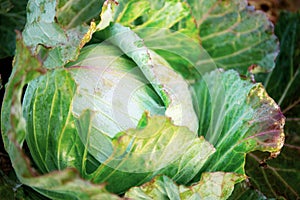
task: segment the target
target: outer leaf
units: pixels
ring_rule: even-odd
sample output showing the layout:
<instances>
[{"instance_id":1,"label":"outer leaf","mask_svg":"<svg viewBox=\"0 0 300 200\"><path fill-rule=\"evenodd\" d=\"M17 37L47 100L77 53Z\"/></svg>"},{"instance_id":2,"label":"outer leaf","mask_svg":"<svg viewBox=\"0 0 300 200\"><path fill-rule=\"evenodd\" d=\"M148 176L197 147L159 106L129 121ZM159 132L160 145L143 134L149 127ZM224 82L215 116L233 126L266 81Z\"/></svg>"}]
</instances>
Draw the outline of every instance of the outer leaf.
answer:
<instances>
[{"instance_id":1,"label":"outer leaf","mask_svg":"<svg viewBox=\"0 0 300 200\"><path fill-rule=\"evenodd\" d=\"M273 31L271 23L267 19L267 18L262 12L254 11L253 8L247 6L247 0L236 0L228 1L214 0L210 1L204 0L187 0L190 4L199 27L201 43L203 47L210 55L217 66L226 69L233 68L244 74L247 72L248 67L254 64L259 66L252 72L264 71L262 72L270 71L274 66L274 59L278 51L276 43L276 38L272 33ZM212 61L203 59L199 64L204 66Z\"/></svg>"},{"instance_id":2,"label":"outer leaf","mask_svg":"<svg viewBox=\"0 0 300 200\"><path fill-rule=\"evenodd\" d=\"M4 174L0 168L0 198L9 200L12 199L32 200L49 200L46 197L33 190L33 189L20 183L15 174L12 172L8 174Z\"/></svg>"},{"instance_id":3,"label":"outer leaf","mask_svg":"<svg viewBox=\"0 0 300 200\"><path fill-rule=\"evenodd\" d=\"M275 30L278 37L281 42L281 46L280 47L281 51L276 61L276 66L274 70L263 80L266 88L273 98L277 100L279 105L283 108L283 112L287 112L297 106L300 102L300 97L298 92L300 83L300 42L300 13L282 13L276 26Z\"/></svg>"},{"instance_id":4,"label":"outer leaf","mask_svg":"<svg viewBox=\"0 0 300 200\"><path fill-rule=\"evenodd\" d=\"M56 68L61 67L70 61L75 60L79 54L79 50L84 46L84 44L88 42L91 38L92 33L95 31L95 24L93 23L92 22L90 27L84 26L79 26L75 28L68 30L65 31L65 36L68 39L60 44L54 46L53 49L48 50L44 50L42 46L41 49L40 54L45 54L45 58L44 65L48 68Z\"/></svg>"},{"instance_id":5,"label":"outer leaf","mask_svg":"<svg viewBox=\"0 0 300 200\"><path fill-rule=\"evenodd\" d=\"M164 173L169 169L173 169L173 173L167 172L177 180L182 182L186 182L190 180L196 172L190 168L194 166L197 171L197 163L201 167L205 161L214 151L213 147L207 143L204 139L195 138L195 134L186 128L173 125L170 120L162 116L152 117L147 119L147 125L142 129L131 129L119 134L122 137L116 138L113 142L113 150L110 156L94 173L90 174L90 178L95 182L106 182L108 190L117 193L121 193L133 186L139 185L150 180L157 174ZM94 130L83 128L81 134L90 134ZM85 127L85 118L81 118L79 122L79 127ZM97 159L101 151L93 151L88 147L90 151ZM91 136L87 144L91 145L95 144ZM179 162L179 167L172 164L174 161ZM191 149L187 151L191 144L193 145Z\"/></svg>"},{"instance_id":6,"label":"outer leaf","mask_svg":"<svg viewBox=\"0 0 300 200\"><path fill-rule=\"evenodd\" d=\"M90 40L92 34L96 28L95 23L91 23L90 28L86 26L82 25L78 26L75 28L64 30L54 21L55 17L56 1L46 1L30 0L28 3L28 11L27 22L25 28L23 32L25 44L28 46L30 46L42 56L44 61L44 65L48 68L54 68L62 66L71 60L75 60L79 53L79 49L83 47L84 44ZM37 46L42 44L42 47Z\"/></svg>"},{"instance_id":7,"label":"outer leaf","mask_svg":"<svg viewBox=\"0 0 300 200\"><path fill-rule=\"evenodd\" d=\"M300 136L299 132L300 126L300 97L299 93L300 77L300 24L300 13L282 13L276 26L275 30L281 42L281 51L277 60L276 66L274 70L265 80L265 85L269 92L280 104L284 114L287 116L285 128L286 138L287 138L281 154L274 160L265 160L266 155L256 152L249 155L247 160L246 171L251 177L250 181L254 187L260 190L268 197L294 199L300 198L300 164L299 160L300 152L300 144L299 140ZM258 167L260 163L262 167Z\"/></svg>"},{"instance_id":8,"label":"outer leaf","mask_svg":"<svg viewBox=\"0 0 300 200\"><path fill-rule=\"evenodd\" d=\"M24 36L24 41L27 46L31 46L36 47L36 45L41 44L46 45L44 46L51 47L56 46L62 43L66 43L67 39L64 32L54 20L55 15L55 11L56 1L46 1L30 0L28 3L28 11L27 22L25 28L23 32Z\"/></svg>"},{"instance_id":9,"label":"outer leaf","mask_svg":"<svg viewBox=\"0 0 300 200\"><path fill-rule=\"evenodd\" d=\"M168 199L180 200L182 195L183 196L187 199L191 199L193 198L190 197L194 195L193 199L201 199L199 195L195 194L190 190L189 189L182 186L182 188L179 188L171 179L166 176L158 176L151 181L139 187L135 187L131 188L127 193L126 191L125 197L135 199L151 200L152 199L159 199L163 200ZM183 192L179 191L182 190Z\"/></svg>"},{"instance_id":10,"label":"outer leaf","mask_svg":"<svg viewBox=\"0 0 300 200\"><path fill-rule=\"evenodd\" d=\"M252 199L261 200L267 200L267 199L261 192L250 187L249 185L250 184L245 181L244 181L240 183L236 184L234 190L230 197L227 199L232 200L254 200Z\"/></svg>"},{"instance_id":11,"label":"outer leaf","mask_svg":"<svg viewBox=\"0 0 300 200\"><path fill-rule=\"evenodd\" d=\"M17 46L16 54L20 54L15 58L14 63L14 67L6 89L7 92L5 94L2 106L1 117L1 129L3 136L3 140L6 150L14 147L12 142L9 141L8 133L12 134L14 137L10 136L14 140L22 144L20 141L24 141L25 135L25 127L24 120L22 116L22 110L20 101L22 92L22 88L28 81L33 79L37 77L41 74L47 72L41 66L41 64L38 59L32 58L30 53L23 43L19 40ZM16 134L10 133L12 128L17 128L21 130L18 135ZM26 65L27 63L29 66L29 62L31 64L27 72L21 68L22 64ZM17 103L12 112L10 109L13 103Z\"/></svg>"},{"instance_id":12,"label":"outer leaf","mask_svg":"<svg viewBox=\"0 0 300 200\"><path fill-rule=\"evenodd\" d=\"M216 172L212 173L203 173L200 180L199 184L193 186L193 189L197 191L203 199L227 199L233 191L235 183L239 182L245 178L245 176L232 173L219 172Z\"/></svg>"},{"instance_id":13,"label":"outer leaf","mask_svg":"<svg viewBox=\"0 0 300 200\"><path fill-rule=\"evenodd\" d=\"M272 160L264 161L267 155L259 152L250 153L247 157L247 162L245 167L247 174L251 177L250 182L252 186L262 192L266 197L271 198L277 198L296 199L300 197L299 186L300 188L299 179L300 181L299 169L300 165L297 159L300 155L299 150L300 143L299 142L299 136L295 136L289 135L289 137L287 140L287 144L283 148L281 154L276 159ZM292 140L295 143L290 144Z\"/></svg>"},{"instance_id":14,"label":"outer leaf","mask_svg":"<svg viewBox=\"0 0 300 200\"><path fill-rule=\"evenodd\" d=\"M217 171L221 170L227 172L233 172L245 174L244 170L245 158L246 153L255 150L267 151L275 153L279 152L283 144L284 136L283 131L284 117L279 108L271 98L267 94L261 84L254 84L247 80L242 80L235 71L221 72L215 71L204 76L203 79L196 83L193 87L195 94L195 104L200 121L199 127L201 127L199 134L204 136L215 145L216 152L207 162L202 171ZM220 90L223 86L225 90Z\"/></svg>"},{"instance_id":15,"label":"outer leaf","mask_svg":"<svg viewBox=\"0 0 300 200\"><path fill-rule=\"evenodd\" d=\"M120 48L124 53L135 61L145 76L159 95L167 108L166 111L166 116L171 117L175 124L189 127L192 131L196 132L198 128L198 121L192 106L192 101L188 89L188 85L181 76L174 71L164 59L148 49L143 43L143 40L128 28L126 28L120 25L116 24L108 30L110 37L108 40Z\"/></svg>"},{"instance_id":16,"label":"outer leaf","mask_svg":"<svg viewBox=\"0 0 300 200\"><path fill-rule=\"evenodd\" d=\"M155 28L157 27L149 28L148 27L135 29L134 30L144 41L146 45L149 49L154 50L158 54L164 58L176 72L180 73L184 78L192 82L196 79L200 78L204 73L217 69L217 67L213 60L203 47L199 45L200 42L197 37L197 40L180 31L185 29L181 29L178 31L176 31L164 28ZM203 65L201 64L201 60L205 60L210 61ZM148 33L150 28L152 33Z\"/></svg>"},{"instance_id":17,"label":"outer leaf","mask_svg":"<svg viewBox=\"0 0 300 200\"><path fill-rule=\"evenodd\" d=\"M186 2L182 2L169 0L160 2L156 1L132 1L122 0L116 8L114 13L115 21L129 27L143 39L147 47L155 51L170 63L170 66L187 79L194 79L206 71L215 69L216 67L213 62L205 66L205 69L197 64L198 61L204 59L210 59L210 57L200 45L200 39L194 18L191 15L191 11L189 6Z\"/></svg>"},{"instance_id":18,"label":"outer leaf","mask_svg":"<svg viewBox=\"0 0 300 200\"><path fill-rule=\"evenodd\" d=\"M119 5L116 8L114 15L115 22L121 23L122 25L130 27L135 30L139 33L144 36L156 32L156 29L150 29L153 28L158 28L178 30L180 32L184 33L193 38L196 39L198 38L198 32L195 26L193 19L190 14L191 14L190 9L188 4L184 2L170 0L162 1L151 1L151 2L144 0L140 1L134 0L121 0ZM139 29L143 30L141 33Z\"/></svg>"},{"instance_id":19,"label":"outer leaf","mask_svg":"<svg viewBox=\"0 0 300 200\"><path fill-rule=\"evenodd\" d=\"M232 173L214 172L216 173L204 173L200 182L199 183L188 188L184 186L178 186L171 181L173 180L165 176L160 176L142 186L138 187L131 188L127 193L126 191L125 197L136 199L160 199L193 200L212 199L216 200L221 199L226 199L231 193L233 189L235 182L240 181L243 177Z\"/></svg>"},{"instance_id":20,"label":"outer leaf","mask_svg":"<svg viewBox=\"0 0 300 200\"><path fill-rule=\"evenodd\" d=\"M214 153L215 153L215 150L211 144L205 141L205 139L201 136L200 138L193 141L193 142L185 152L182 156L181 156L174 162L165 169L163 170L163 174L167 175L167 176L172 178L172 180L179 184L186 184L198 173L210 156Z\"/></svg>"},{"instance_id":21,"label":"outer leaf","mask_svg":"<svg viewBox=\"0 0 300 200\"><path fill-rule=\"evenodd\" d=\"M16 35L15 30L22 30L25 24L26 20L26 8L27 0L3 0L2 2L1 0L0 15L0 39L1 43L0 50L0 58L4 58L5 57L14 55L15 51L16 41Z\"/></svg>"},{"instance_id":22,"label":"outer leaf","mask_svg":"<svg viewBox=\"0 0 300 200\"><path fill-rule=\"evenodd\" d=\"M18 178L21 182L34 188L49 197L57 199L73 198L86 199L97 199L112 198L117 199L116 197L109 194L103 189L103 186L93 185L88 182L83 180L79 177L78 173L70 169L62 171L50 173L43 176L38 176L34 169L30 167L29 159L26 156L22 150L22 145L24 141L26 129L23 116L22 115L21 100L22 90L25 84L46 71L36 57L32 56L30 52L20 40L17 43L17 51L12 74L8 83L2 107L1 118L1 128L4 144L16 173Z\"/></svg>"}]
</instances>

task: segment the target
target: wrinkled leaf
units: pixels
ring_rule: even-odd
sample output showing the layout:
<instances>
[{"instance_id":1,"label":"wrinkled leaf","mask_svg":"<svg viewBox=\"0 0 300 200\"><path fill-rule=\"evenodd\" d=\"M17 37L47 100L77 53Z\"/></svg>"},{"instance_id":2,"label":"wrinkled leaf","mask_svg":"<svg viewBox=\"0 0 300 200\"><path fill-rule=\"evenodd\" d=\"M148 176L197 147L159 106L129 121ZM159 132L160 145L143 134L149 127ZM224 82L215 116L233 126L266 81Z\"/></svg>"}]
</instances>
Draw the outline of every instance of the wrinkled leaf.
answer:
<instances>
[{"instance_id":1,"label":"wrinkled leaf","mask_svg":"<svg viewBox=\"0 0 300 200\"><path fill-rule=\"evenodd\" d=\"M123 25L131 27L144 41L147 47L155 51L166 59L176 71L180 73L187 79L192 79L199 78L204 72L211 71L219 67L226 69L234 68L244 74L252 64L256 68L250 72L270 71L274 66L274 59L278 51L276 38L273 33L272 25L263 13L255 11L251 8L247 6L247 2L243 0L225 1L213 0L215 1L197 1L191 0L187 1L190 5L185 2L168 1L160 2L155 1L151 2L147 1L130 1L122 0L116 9L115 16L115 21Z\"/></svg>"},{"instance_id":2,"label":"wrinkled leaf","mask_svg":"<svg viewBox=\"0 0 300 200\"><path fill-rule=\"evenodd\" d=\"M207 163L201 171L218 171L233 172L241 174L245 174L244 169L245 159L246 153L256 150L267 151L275 153L279 152L283 144L284 136L283 131L284 117L276 103L267 94L261 84L253 84L248 80L244 80L240 78L237 72L231 70L226 72L215 71L204 76L200 81L196 82L193 86L195 105L198 114L199 122L199 135L202 135L216 147L216 153L210 157Z\"/></svg>"},{"instance_id":3,"label":"wrinkled leaf","mask_svg":"<svg viewBox=\"0 0 300 200\"><path fill-rule=\"evenodd\" d=\"M268 20L264 13L255 11L250 7L247 6L247 0L237 0L227 1L213 0L209 1L205 0L188 0L199 27L201 44L202 46L209 54L218 67L226 69L230 69L234 68L244 75L247 71L248 67L254 64L257 65L256 69L252 72L263 72L270 71L274 66L274 59L278 51L276 38L273 33L272 25ZM200 66L212 62L209 60L204 60L199 61Z\"/></svg>"},{"instance_id":4,"label":"wrinkled leaf","mask_svg":"<svg viewBox=\"0 0 300 200\"><path fill-rule=\"evenodd\" d=\"M186 187L182 185L177 185L169 178L165 176L158 176L153 180L139 187L135 187L126 192L125 197L136 199L147 199L145 200L156 199L193 200L205 200L212 199L217 200L226 199L231 193L233 189L234 184L242 179L242 176L237 175L233 173L216 172L214 173L205 173L203 174L200 182L196 184L189 187Z\"/></svg>"}]
</instances>

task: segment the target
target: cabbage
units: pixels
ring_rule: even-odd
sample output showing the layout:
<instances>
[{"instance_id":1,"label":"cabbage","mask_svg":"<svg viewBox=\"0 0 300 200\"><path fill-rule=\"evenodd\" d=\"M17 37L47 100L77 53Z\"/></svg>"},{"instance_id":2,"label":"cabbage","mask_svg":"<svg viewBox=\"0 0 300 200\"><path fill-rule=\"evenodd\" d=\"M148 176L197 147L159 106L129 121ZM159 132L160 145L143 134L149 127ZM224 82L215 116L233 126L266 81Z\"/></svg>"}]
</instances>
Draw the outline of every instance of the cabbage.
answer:
<instances>
[{"instance_id":1,"label":"cabbage","mask_svg":"<svg viewBox=\"0 0 300 200\"><path fill-rule=\"evenodd\" d=\"M244 169L246 153L256 150L269 151L274 156L280 152L284 138L283 129L284 117L274 100L270 98L261 84L251 82L249 78L242 79L239 73L245 73L245 64L236 70L231 69L237 67L233 60L239 61L249 54L259 61L258 71L267 71L272 63L270 58L276 54L276 45L274 37L267 26L257 29L261 37L254 37L258 41L267 41L269 46L265 51L257 51L258 45L248 52L235 37L231 37L232 43L226 44L222 53L216 46L215 52L208 48L213 39L202 27L215 18L210 16L203 22L198 20L196 25L187 2L176 1L153 2L145 1L122 1L118 4L113 1L106 1L102 8L101 21L97 24L92 21L89 28L80 21L75 27L74 21L63 21L60 12L68 12L63 5L58 4L58 22L54 21L56 2L31 0L28 5L29 11L27 24L23 33L23 37L19 34L13 72L7 86L1 117L3 139L19 180L45 196L56 199L74 198L81 199L117 199L121 193L129 198L160 199L200 199L205 198L224 199L230 196L235 184L247 178ZM215 12L223 13L226 9L231 12L240 14L245 21L250 23L245 15L251 15L243 1L233 1L227 8L223 2L217 2ZM267 20L261 15L255 13L254 21L268 24ZM29 155L25 155L22 149L25 142L29 146ZM213 35L224 34L218 26ZM47 13L42 12L35 4L42 5ZM199 1L206 4L206 9L212 6L208 1ZM22 89L27 85L24 97L22 98ZM237 24L239 30L246 27ZM199 35L202 39L203 48L200 44ZM217 69L220 65L225 69ZM195 1L188 2L197 5Z\"/></svg>"}]
</instances>

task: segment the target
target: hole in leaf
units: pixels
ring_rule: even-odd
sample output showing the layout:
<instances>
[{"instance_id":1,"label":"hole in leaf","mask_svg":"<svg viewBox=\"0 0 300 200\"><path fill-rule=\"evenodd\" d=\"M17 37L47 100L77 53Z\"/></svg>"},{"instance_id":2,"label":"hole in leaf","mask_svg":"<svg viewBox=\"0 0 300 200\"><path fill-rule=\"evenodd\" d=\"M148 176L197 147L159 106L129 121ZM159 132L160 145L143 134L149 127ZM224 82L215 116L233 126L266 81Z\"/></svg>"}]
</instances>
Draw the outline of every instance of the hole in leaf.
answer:
<instances>
[{"instance_id":1,"label":"hole in leaf","mask_svg":"<svg viewBox=\"0 0 300 200\"><path fill-rule=\"evenodd\" d=\"M144 22L143 17L142 16L138 17L138 18L134 20L133 25L136 26L142 25Z\"/></svg>"},{"instance_id":2,"label":"hole in leaf","mask_svg":"<svg viewBox=\"0 0 300 200\"><path fill-rule=\"evenodd\" d=\"M269 11L270 8L269 7L267 4L261 4L260 6L263 11L265 12Z\"/></svg>"},{"instance_id":3,"label":"hole in leaf","mask_svg":"<svg viewBox=\"0 0 300 200\"><path fill-rule=\"evenodd\" d=\"M266 162L261 162L259 165L259 167L261 167L265 169L269 167L268 166Z\"/></svg>"}]
</instances>

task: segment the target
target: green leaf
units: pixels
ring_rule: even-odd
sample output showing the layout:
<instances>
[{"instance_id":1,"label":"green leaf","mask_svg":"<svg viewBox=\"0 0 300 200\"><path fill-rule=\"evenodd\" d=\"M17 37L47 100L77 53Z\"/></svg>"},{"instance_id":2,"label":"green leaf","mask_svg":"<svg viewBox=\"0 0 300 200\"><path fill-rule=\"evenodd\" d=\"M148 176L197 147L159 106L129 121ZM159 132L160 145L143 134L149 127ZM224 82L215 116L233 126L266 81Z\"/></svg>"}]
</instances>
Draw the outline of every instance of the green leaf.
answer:
<instances>
[{"instance_id":1,"label":"green leaf","mask_svg":"<svg viewBox=\"0 0 300 200\"><path fill-rule=\"evenodd\" d=\"M172 199L181 200L190 199L188 200L212 199L219 200L228 198L234 188L234 184L242 179L242 176L232 173L214 172L216 173L204 173L200 182L196 184L189 187L186 187L182 185L177 185L169 178L165 176L158 176L153 180L139 187L135 187L126 192L125 197L136 199L143 199L147 200L154 199Z\"/></svg>"},{"instance_id":2,"label":"green leaf","mask_svg":"<svg viewBox=\"0 0 300 200\"><path fill-rule=\"evenodd\" d=\"M48 198L47 198L31 188L21 183L20 182L13 171L11 171L8 173L3 173L1 169L0 170L0 198L2 199L6 199L11 200L9 199L14 199L21 200L19 199L26 200L48 200Z\"/></svg>"},{"instance_id":3,"label":"green leaf","mask_svg":"<svg viewBox=\"0 0 300 200\"><path fill-rule=\"evenodd\" d=\"M168 1L160 2L154 1L150 3L147 1L127 1L123 0L116 9L115 16L115 21L131 28L144 40L147 47L155 51L166 59L176 71L180 72L186 79L195 79L207 71L211 71L218 67L226 69L234 68L240 72L245 74L248 68L252 65L256 66L252 72L270 71L274 66L274 59L278 52L277 45L277 40L273 33L272 25L263 13L254 11L247 4L245 0L236 0L228 2L220 1L216 0L212 1L199 1L189 0L190 7L184 2ZM197 20L198 30L196 26L193 15ZM191 7L193 16L189 13Z\"/></svg>"},{"instance_id":4,"label":"green leaf","mask_svg":"<svg viewBox=\"0 0 300 200\"><path fill-rule=\"evenodd\" d=\"M82 168L82 156L84 148L74 126L74 119L72 115L72 101L76 90L76 86L75 82L69 73L63 69L54 71L50 71L45 75L40 77L29 83L23 100L24 116L26 120L27 128L27 136L26 141L28 144L33 159L40 170L45 173L58 169L59 170L64 169L67 167L74 167L78 169Z\"/></svg>"},{"instance_id":5,"label":"green leaf","mask_svg":"<svg viewBox=\"0 0 300 200\"><path fill-rule=\"evenodd\" d=\"M139 187L134 187L129 190L125 195L126 198L139 199L151 200L152 199L169 199L180 200L182 195L183 196L187 198L184 199L189 199L189 197L193 195L193 192L187 188L186 189L183 185L182 188L181 188L175 184L172 180L166 176L158 176L151 181ZM194 199L200 199L200 198L196 193ZM180 189L184 191L182 193Z\"/></svg>"},{"instance_id":6,"label":"green leaf","mask_svg":"<svg viewBox=\"0 0 300 200\"><path fill-rule=\"evenodd\" d=\"M26 8L27 0L5 0L0 2L0 38L1 42L0 51L0 58L8 57L9 56L13 56L15 52L16 42L16 35L15 30L17 30L21 31L23 28L25 24L26 20Z\"/></svg>"},{"instance_id":7,"label":"green leaf","mask_svg":"<svg viewBox=\"0 0 300 200\"><path fill-rule=\"evenodd\" d=\"M115 24L107 30L109 36L108 41L119 47L122 51L136 63L147 79L159 95L166 107L166 116L171 117L175 124L189 127L192 131L196 132L198 128L198 121L193 108L191 96L188 89L188 85L182 77L174 71L164 59L149 49L145 46L142 39L136 35L133 31L118 24Z\"/></svg>"},{"instance_id":8,"label":"green leaf","mask_svg":"<svg viewBox=\"0 0 300 200\"><path fill-rule=\"evenodd\" d=\"M179 26L178 31L180 32L184 32L193 38L197 38L197 30L190 14L190 9L188 4L184 2L180 2L171 0L161 1L151 1L151 2L143 0L142 1L132 0L131 1L125 0L121 0L116 8L114 15L114 21L123 25L139 31L138 29L142 29L148 32L140 32L142 34L148 34L153 33L157 30L152 28L160 28L169 29L171 28L175 30L177 26Z\"/></svg>"},{"instance_id":9,"label":"green leaf","mask_svg":"<svg viewBox=\"0 0 300 200\"><path fill-rule=\"evenodd\" d=\"M244 181L235 185L234 190L230 197L227 199L232 200L254 200L252 199L261 200L267 200L267 199L261 192L250 187L248 182Z\"/></svg>"},{"instance_id":10,"label":"green leaf","mask_svg":"<svg viewBox=\"0 0 300 200\"><path fill-rule=\"evenodd\" d=\"M1 115L1 129L3 136L3 141L6 149L13 148L13 143L9 142L10 138L21 144L25 137L25 125L24 120L22 116L22 109L20 101L22 93L22 87L28 82L33 79L37 77L41 74L47 72L40 66L42 66L38 59L34 58L26 47L19 38L17 43L16 56L14 60L14 65L12 73L7 86L3 101ZM21 131L17 134L10 133L12 128L16 128ZM22 69L22 65L25 66L29 66L27 70ZM13 110L10 110L13 104L15 104ZM8 137L9 134L12 134L12 136Z\"/></svg>"},{"instance_id":11,"label":"green leaf","mask_svg":"<svg viewBox=\"0 0 300 200\"><path fill-rule=\"evenodd\" d=\"M191 15L191 11L189 6L186 2L182 2L170 0L162 1L151 1L151 2L144 0L140 1L134 0L129 1L127 0L121 0L119 5L115 7L114 17L114 21L128 27L132 28L140 37L144 39L148 37L149 41L151 36L156 36L156 39L163 41L162 38L157 37L157 31L162 30L168 30L166 35L171 39L174 37L171 30L175 31L193 39L198 42L199 37L197 28L194 20Z\"/></svg>"},{"instance_id":12,"label":"green leaf","mask_svg":"<svg viewBox=\"0 0 300 200\"><path fill-rule=\"evenodd\" d=\"M201 44L204 49L209 53L211 57L218 67L226 69L230 69L234 68L244 75L247 71L248 67L254 64L258 66L253 72L266 72L271 70L274 66L274 59L278 51L276 38L273 34L272 24L268 20L264 13L252 10L254 8L249 7L246 0L238 0L226 1L214 0L210 1L204 0L188 0L199 27ZM198 64L204 66L208 63L210 65L210 60L203 59Z\"/></svg>"},{"instance_id":13,"label":"green leaf","mask_svg":"<svg viewBox=\"0 0 300 200\"><path fill-rule=\"evenodd\" d=\"M298 93L299 89L300 81L300 29L300 13L282 13L277 24L276 23L275 32L278 37L281 43L280 48L280 53L276 61L276 66L274 70L264 79L264 85L269 93L278 103L282 109L284 113L287 112L297 106L300 102L300 98Z\"/></svg>"},{"instance_id":14,"label":"green leaf","mask_svg":"<svg viewBox=\"0 0 300 200\"><path fill-rule=\"evenodd\" d=\"M61 171L57 171L41 176L32 168L28 158L22 150L22 146L25 138L26 126L22 111L21 102L22 90L25 84L42 74L46 73L46 69L42 65L36 57L32 56L30 52L20 38L17 42L16 58L15 56L13 71L6 88L6 91L3 102L1 116L1 128L3 140L5 148L8 153L17 176L22 183L32 187L50 198L61 199L71 198L88 199L117 199L119 198L106 192L101 185L94 185L80 178L77 172L73 169L69 169Z\"/></svg>"},{"instance_id":15,"label":"green leaf","mask_svg":"<svg viewBox=\"0 0 300 200\"><path fill-rule=\"evenodd\" d=\"M262 192L266 197L271 198L277 198L283 197L287 199L295 199L299 198L300 191L299 189L300 185L299 182L300 178L299 171L300 164L296 158L299 157L299 149L300 143L298 142L293 144L286 144L283 148L281 153L276 159L270 160L266 160L268 157L268 155L257 152L251 153L247 156L247 160L245 168L247 173L250 177L250 182L254 188ZM295 141L299 140L299 136L295 136L297 137L289 138Z\"/></svg>"},{"instance_id":16,"label":"green leaf","mask_svg":"<svg viewBox=\"0 0 300 200\"><path fill-rule=\"evenodd\" d=\"M284 114L287 118L285 127L286 141L281 153L276 160L266 160L267 155L256 152L249 154L247 158L246 173L251 177L250 182L254 188L258 189L268 197L278 198L283 197L287 199L296 199L300 197L300 172L299 152L300 146L300 136L299 132L300 124L300 98L299 94L300 76L300 61L299 63L300 55L300 13L282 13L280 16L275 28L275 31L278 36L281 43L280 50L281 50L276 62L276 67L264 80L265 87L272 97L277 100Z\"/></svg>"},{"instance_id":17,"label":"green leaf","mask_svg":"<svg viewBox=\"0 0 300 200\"><path fill-rule=\"evenodd\" d=\"M94 18L98 18L104 0L93 0L86 2L88 1L80 0L60 0L59 2L58 0L57 11L57 17L58 23L62 25L64 28L69 29L85 23L93 19Z\"/></svg>"},{"instance_id":18,"label":"green leaf","mask_svg":"<svg viewBox=\"0 0 300 200\"><path fill-rule=\"evenodd\" d=\"M214 151L213 147L202 138L197 138L194 133L188 130L188 128L173 125L170 120L163 116L156 116L147 118L147 125L142 129L130 129L119 134L119 136L113 140L111 154L96 171L92 173L89 177L94 182L106 182L108 190L117 193L121 193L133 186L139 185L148 181L157 174L162 173L167 173L180 182L187 182L192 179L194 174L197 173L198 164L202 166L205 161ZM89 151L97 160L103 151L101 148L106 147L105 142L101 142L101 147L94 145L98 143L91 136L87 137L84 134L92 134L93 130L87 127L86 123L85 117L79 117L79 127L86 127L79 129L82 130L81 136L89 139L87 143ZM174 162L179 163L177 167ZM174 171L167 172L169 169Z\"/></svg>"},{"instance_id":19,"label":"green leaf","mask_svg":"<svg viewBox=\"0 0 300 200\"><path fill-rule=\"evenodd\" d=\"M172 199L177 200L181 199L181 196L188 197L184 199L189 199L189 197L193 195L193 192L187 188L186 189L183 185L182 188L181 188L175 184L172 180L166 176L157 176L151 181L139 187L134 187L129 190L125 195L126 198L139 199L151 200L152 199ZM200 198L196 193L194 199L200 199ZM183 192L179 191L183 189Z\"/></svg>"},{"instance_id":20,"label":"green leaf","mask_svg":"<svg viewBox=\"0 0 300 200\"><path fill-rule=\"evenodd\" d=\"M279 152L283 144L284 136L283 131L284 117L275 102L267 94L261 84L254 84L247 80L242 80L237 72L231 70L226 72L214 71L204 76L200 81L196 82L193 86L195 105L199 119L199 135L202 135L215 146L216 150L215 154L211 156L204 167L201 171L218 171L233 172L241 174L245 174L244 169L245 159L246 153L257 150L273 152L275 154Z\"/></svg>"},{"instance_id":21,"label":"green leaf","mask_svg":"<svg viewBox=\"0 0 300 200\"><path fill-rule=\"evenodd\" d=\"M187 184L197 174L206 162L211 155L216 151L213 146L209 143L201 136L200 138L193 141L183 155L181 156L174 162L161 172L171 178L172 178L172 180L179 184Z\"/></svg>"}]
</instances>

